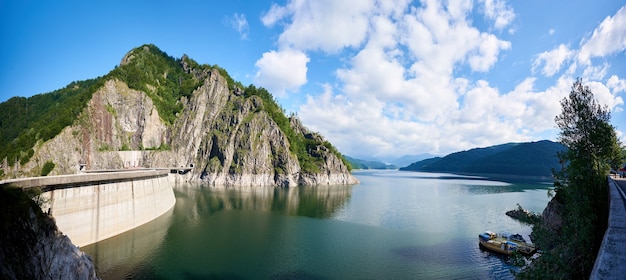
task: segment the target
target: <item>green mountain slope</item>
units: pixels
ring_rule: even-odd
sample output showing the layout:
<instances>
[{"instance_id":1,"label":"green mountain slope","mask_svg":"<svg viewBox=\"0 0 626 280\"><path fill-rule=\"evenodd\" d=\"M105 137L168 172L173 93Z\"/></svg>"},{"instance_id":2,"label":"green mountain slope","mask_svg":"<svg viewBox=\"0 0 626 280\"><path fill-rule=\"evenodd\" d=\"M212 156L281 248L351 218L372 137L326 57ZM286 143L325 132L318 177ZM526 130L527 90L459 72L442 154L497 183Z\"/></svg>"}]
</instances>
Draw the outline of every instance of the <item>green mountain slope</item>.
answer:
<instances>
[{"instance_id":1,"label":"green mountain slope","mask_svg":"<svg viewBox=\"0 0 626 280\"><path fill-rule=\"evenodd\" d=\"M557 157L557 153L566 149L559 143L545 140L543 141L524 143L511 143L483 148L479 148L450 154L442 158L434 158L421 161L412 164L399 170L410 171L441 172L483 174L490 174L524 176L533 176L544 177L551 176L551 170L560 168L560 164Z\"/></svg>"},{"instance_id":2,"label":"green mountain slope","mask_svg":"<svg viewBox=\"0 0 626 280\"><path fill-rule=\"evenodd\" d=\"M95 93L101 91L107 81L115 80L123 82L131 89L145 93L153 102L161 120L168 128L168 134L179 129L176 123L186 108L191 106L189 102L193 96L216 70L226 81L225 90L230 92L233 96L228 104L234 112L242 110L241 105L253 99L262 101L262 105L257 107L255 112L264 111L288 139L289 152L296 157L304 173L316 173L325 169L325 150L337 156L349 169L349 164L334 146L320 136L312 133L303 134L302 131L293 131L291 117L286 116L284 111L267 90L250 85L246 87L231 78L225 70L216 65L200 64L184 55L181 59L171 57L154 45L148 44L131 50L114 69L104 76L90 80L74 82L62 89L48 93L35 95L29 98L15 97L0 104L0 160L6 159L8 167L17 164L23 165L29 162L33 156L36 144L45 142L60 134L64 128L82 122L77 118L85 109ZM142 141L123 140L125 149L134 150L143 150L144 146L136 145ZM105 113L112 116L119 114L108 104ZM167 150L174 143L164 143Z\"/></svg>"},{"instance_id":3,"label":"green mountain slope","mask_svg":"<svg viewBox=\"0 0 626 280\"><path fill-rule=\"evenodd\" d=\"M18 160L22 165L29 160L33 152L32 148L38 140L46 141L57 135L65 127L72 124L77 116L85 107L87 102L96 90L103 85L103 78L97 78L89 80L73 82L64 88L45 94L38 94L28 98L20 97L14 97L0 104L0 159L6 158L9 165L13 166Z\"/></svg>"}]
</instances>

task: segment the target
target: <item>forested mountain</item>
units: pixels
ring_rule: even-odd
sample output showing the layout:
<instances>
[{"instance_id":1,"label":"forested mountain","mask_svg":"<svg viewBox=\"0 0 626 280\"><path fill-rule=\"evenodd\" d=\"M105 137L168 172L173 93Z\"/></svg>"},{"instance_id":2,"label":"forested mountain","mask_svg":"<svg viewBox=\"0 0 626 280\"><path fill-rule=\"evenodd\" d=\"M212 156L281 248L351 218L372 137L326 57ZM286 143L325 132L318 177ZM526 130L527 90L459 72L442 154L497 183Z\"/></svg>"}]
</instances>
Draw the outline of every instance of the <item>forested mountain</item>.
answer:
<instances>
[{"instance_id":1,"label":"forested mountain","mask_svg":"<svg viewBox=\"0 0 626 280\"><path fill-rule=\"evenodd\" d=\"M483 148L479 148L453 153L441 158L432 158L417 162L400 169L406 171L441 172L460 173L526 176L547 177L551 176L553 169L558 170L562 167L557 157L557 153L565 150L565 147L559 143L543 140L543 141L524 143L510 143Z\"/></svg>"},{"instance_id":2,"label":"forested mountain","mask_svg":"<svg viewBox=\"0 0 626 280\"><path fill-rule=\"evenodd\" d=\"M180 58L171 57L153 45L143 45L128 52L117 66L104 76L90 80L74 82L62 89L26 98L14 97L0 104L0 159L4 159L0 172L0 178L34 176L51 171L51 175L74 173L79 166L93 169L104 168L195 166L188 179L228 185L279 185L356 183L349 171L350 165L334 146L318 134L310 131L294 116L288 116L267 90L250 85L246 86L233 80L224 69L215 65L200 64L185 55Z\"/></svg>"}]
</instances>

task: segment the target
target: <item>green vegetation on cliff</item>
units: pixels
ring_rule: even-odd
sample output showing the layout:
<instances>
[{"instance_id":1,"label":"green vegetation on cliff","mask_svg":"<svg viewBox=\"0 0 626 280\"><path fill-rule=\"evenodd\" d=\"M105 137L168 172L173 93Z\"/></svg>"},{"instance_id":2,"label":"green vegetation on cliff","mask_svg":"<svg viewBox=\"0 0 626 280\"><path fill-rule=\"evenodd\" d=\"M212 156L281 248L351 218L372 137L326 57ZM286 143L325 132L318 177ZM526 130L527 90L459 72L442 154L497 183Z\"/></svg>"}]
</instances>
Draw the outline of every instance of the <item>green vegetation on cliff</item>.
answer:
<instances>
[{"instance_id":1,"label":"green vegetation on cliff","mask_svg":"<svg viewBox=\"0 0 626 280\"><path fill-rule=\"evenodd\" d=\"M290 146L290 152L297 157L303 171L310 173L319 173L321 165L324 164L324 159L319 155L315 153L317 149L322 146L342 160L345 165L351 170L351 165L344 157L330 142L323 140L321 136L313 133L308 134L297 133L291 126L290 118L285 115L284 109L276 102L271 94L265 88L257 88L253 85L249 85L244 91L244 97L249 98L252 96L259 96L263 102L264 110L280 128L283 133L287 136ZM295 116L291 116L293 119Z\"/></svg>"},{"instance_id":2,"label":"green vegetation on cliff","mask_svg":"<svg viewBox=\"0 0 626 280\"><path fill-rule=\"evenodd\" d=\"M562 111L555 119L557 125L561 130L559 140L568 149L558 154L564 168L555 173L555 196L549 204L559 204L562 226L557 228L548 221L538 222L533 229L533 239L544 252L530 267L519 276L524 279L584 279L589 277L599 248L607 226L608 208L607 176L611 165L624 163L623 149L616 135L615 128L610 125L610 112L606 106L602 106L596 101L592 92L578 80L573 84L570 95L561 101Z\"/></svg>"},{"instance_id":3,"label":"green vegetation on cliff","mask_svg":"<svg viewBox=\"0 0 626 280\"><path fill-rule=\"evenodd\" d=\"M171 124L175 121L177 114L182 110L183 104L179 101L183 97L190 97L192 93L197 87L201 85L201 81L191 73L186 72L181 65L184 59L191 67L204 68L208 68L208 66L201 66L196 62L186 57L178 60L168 55L153 45L145 45L131 51L124 58L121 65L112 70L108 75L113 78L117 78L126 83L130 88L145 92L150 96L158 110L161 117L166 123Z\"/></svg>"},{"instance_id":4,"label":"green vegetation on cliff","mask_svg":"<svg viewBox=\"0 0 626 280\"><path fill-rule=\"evenodd\" d=\"M318 173L325 160L322 155L318 153L319 149L325 149L339 157L349 169L349 164L336 148L316 133L305 134L294 131L290 124L291 120L269 92L262 88L257 88L253 85L245 87L239 82L233 80L224 69L216 65L199 64L186 56L179 59L169 56L154 45L148 44L131 50L117 67L104 76L95 79L71 83L65 88L49 93L36 95L29 98L15 97L0 104L0 160L6 158L11 167L16 163L25 164L30 160L34 153L33 147L39 140L46 141L56 136L66 127L73 124L94 94L108 80L115 79L125 82L129 88L144 92L151 98L162 120L168 125L173 125L194 91L200 86L212 70L217 70L226 81L231 93L244 91L244 98L259 96L263 102L263 108L289 140L290 152L297 157L304 172ZM170 143L166 143L163 147L169 147Z\"/></svg>"},{"instance_id":5,"label":"green vegetation on cliff","mask_svg":"<svg viewBox=\"0 0 626 280\"><path fill-rule=\"evenodd\" d=\"M105 83L103 77L79 82L73 82L64 88L45 94L38 94L28 98L20 97L14 97L0 104L0 160L6 158L10 166L14 165L17 161L22 164L28 162L33 154L32 148L38 140L46 141L53 138L61 132L63 128L72 124L80 112L85 108L93 93Z\"/></svg>"}]
</instances>

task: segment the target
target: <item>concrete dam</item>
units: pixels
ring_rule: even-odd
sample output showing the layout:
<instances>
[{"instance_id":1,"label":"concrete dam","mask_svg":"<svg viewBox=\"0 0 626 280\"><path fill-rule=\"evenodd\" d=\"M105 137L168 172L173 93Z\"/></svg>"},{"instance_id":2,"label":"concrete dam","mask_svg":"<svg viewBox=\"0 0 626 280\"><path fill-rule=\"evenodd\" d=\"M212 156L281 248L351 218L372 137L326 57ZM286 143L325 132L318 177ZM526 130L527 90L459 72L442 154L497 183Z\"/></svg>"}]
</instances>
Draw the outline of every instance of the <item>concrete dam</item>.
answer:
<instances>
[{"instance_id":1,"label":"concrete dam","mask_svg":"<svg viewBox=\"0 0 626 280\"><path fill-rule=\"evenodd\" d=\"M79 174L28 178L0 181L0 185L11 185L25 189L32 188L40 188L42 192L38 199L42 200L41 206L43 211L51 214L55 219L59 230L69 237L76 246L85 246L114 236L137 227L155 219L174 207L175 199L172 187L173 183L168 177L172 171L168 169L140 169L138 170L104 171L95 171Z\"/></svg>"}]
</instances>

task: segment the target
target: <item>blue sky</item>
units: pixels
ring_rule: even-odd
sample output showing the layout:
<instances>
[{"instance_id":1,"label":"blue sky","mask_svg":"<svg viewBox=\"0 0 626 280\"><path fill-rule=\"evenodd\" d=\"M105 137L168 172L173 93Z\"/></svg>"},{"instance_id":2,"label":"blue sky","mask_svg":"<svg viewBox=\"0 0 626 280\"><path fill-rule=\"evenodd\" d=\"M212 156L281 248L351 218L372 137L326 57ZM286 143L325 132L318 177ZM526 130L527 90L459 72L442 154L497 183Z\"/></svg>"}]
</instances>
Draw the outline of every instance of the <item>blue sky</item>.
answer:
<instances>
[{"instance_id":1,"label":"blue sky","mask_svg":"<svg viewBox=\"0 0 626 280\"><path fill-rule=\"evenodd\" d=\"M295 112L307 127L322 134L345 154L364 158L426 153L440 154L496 144L547 139L557 140L554 118L560 111L559 101L568 94L575 77L581 77L600 101L612 110L612 123L625 141L626 117L624 101L626 94L626 1L504 1L500 0L446 1L369 0L205 1L0 1L0 102L14 96L29 96L61 88L73 81L92 78L106 74L118 64L126 52L145 43L152 43L176 58L186 54L200 63L217 64L226 69L235 80L268 88L288 112Z\"/></svg>"}]
</instances>

